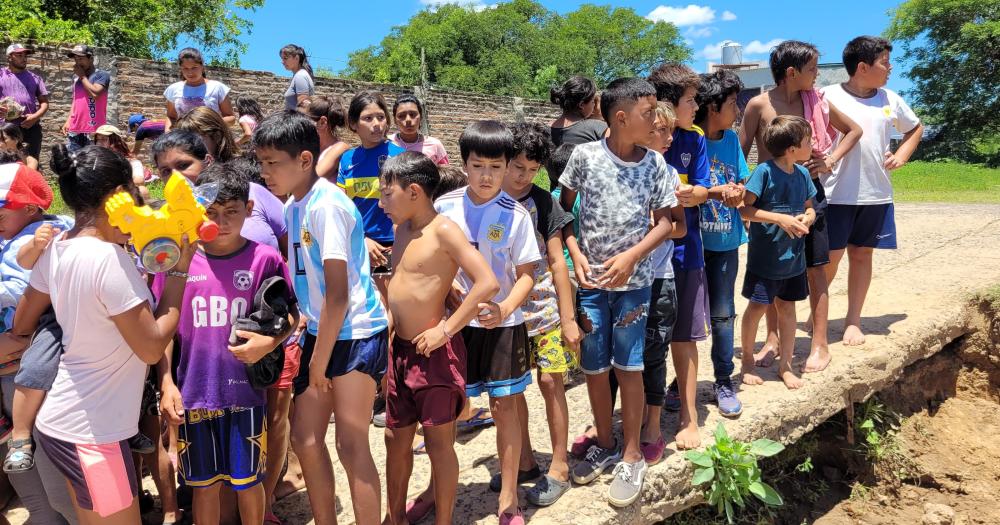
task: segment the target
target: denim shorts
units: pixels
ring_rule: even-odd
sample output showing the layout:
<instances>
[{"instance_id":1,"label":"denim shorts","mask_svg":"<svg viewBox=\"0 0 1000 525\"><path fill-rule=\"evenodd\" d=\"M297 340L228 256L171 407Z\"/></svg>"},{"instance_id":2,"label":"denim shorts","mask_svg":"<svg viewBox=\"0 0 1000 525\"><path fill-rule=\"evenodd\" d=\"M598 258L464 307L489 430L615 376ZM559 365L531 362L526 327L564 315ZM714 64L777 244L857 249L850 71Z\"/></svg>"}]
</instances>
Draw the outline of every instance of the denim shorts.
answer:
<instances>
[{"instance_id":1,"label":"denim shorts","mask_svg":"<svg viewBox=\"0 0 1000 525\"><path fill-rule=\"evenodd\" d=\"M596 289L580 289L578 294L581 327L585 334L582 343L581 367L586 374L598 374L608 371L612 366L623 371L642 371L644 367L644 345L651 293L651 287L619 292Z\"/></svg>"}]
</instances>

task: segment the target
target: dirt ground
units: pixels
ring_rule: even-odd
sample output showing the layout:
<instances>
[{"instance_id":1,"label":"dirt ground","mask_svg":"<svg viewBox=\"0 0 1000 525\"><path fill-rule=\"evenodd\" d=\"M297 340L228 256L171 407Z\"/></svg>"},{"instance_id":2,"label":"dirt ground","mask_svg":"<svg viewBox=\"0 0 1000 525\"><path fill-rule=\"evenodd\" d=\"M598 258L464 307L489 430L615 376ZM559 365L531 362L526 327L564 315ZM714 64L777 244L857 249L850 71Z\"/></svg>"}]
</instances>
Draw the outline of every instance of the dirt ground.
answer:
<instances>
[{"instance_id":1,"label":"dirt ground","mask_svg":"<svg viewBox=\"0 0 1000 525\"><path fill-rule=\"evenodd\" d=\"M929 356L964 329L957 317L971 292L1000 281L1000 206L951 206L942 204L898 205L896 209L900 250L876 252L874 280L865 309L864 329L869 335L864 348L846 348L837 343L831 346L835 361L825 373L807 377L807 387L793 393L785 389L773 368L764 372L765 386L740 390L745 412L740 419L725 423L739 439L764 436L794 441L844 407L843 399L827 393L846 384L859 391L875 381L870 374L877 373L881 382L910 362L901 362L910 346ZM696 502L690 494L677 496L691 473L672 444L663 463L652 468L642 501L623 511L612 510L604 500L610 476L605 476L587 487L575 487L552 508L527 510L532 523L651 523ZM989 437L997 435L1000 413L973 398L954 396L938 407L935 416L953 414L956 423L920 425L931 435L916 448L927 458L929 469L943 480L954 480L955 491L973 492L974 478L948 476L948 471L969 477L975 461L1000 463L996 455L989 456ZM475 434L460 436L456 449L461 470L455 523L496 523L496 497L486 486L497 465L494 430L490 428ZM711 392L712 370L707 344L702 344L699 371L699 416L705 442L711 430L720 420ZM543 401L533 385L526 395L531 415L529 430L542 469L549 463L550 451ZM831 341L839 341L846 309L846 267L831 286ZM301 491L279 502L274 511L290 525L312 523L306 493ZM335 498L341 523L354 523L344 470L336 460L333 427L326 437L334 460L337 483ZM584 386L569 389L570 439L590 421L590 414ZM413 497L427 484L430 466L426 454L416 458L410 486ZM373 427L369 435L372 451L381 472L385 463L382 431ZM847 509L829 503L825 523L854 523ZM807 355L809 337L800 326L793 365L799 367ZM850 502L855 512L869 518L880 515L877 498L864 511L860 502ZM668 442L676 430L676 416L665 412L661 424ZM26 523L26 512L15 505L4 512L12 524ZM920 523L920 518L902 517L857 523ZM916 491L908 502L939 501ZM984 485L984 494L1000 494L997 485ZM799 321L805 320L809 308L804 302L799 309ZM965 412L978 416L961 424L956 420ZM146 515L150 523L160 523L156 512ZM737 298L737 313L741 314L746 302ZM939 449L955 456L928 454ZM972 447L981 436L982 450ZM668 359L669 377L674 370ZM484 399L473 402L483 407ZM927 485L912 490L929 490Z\"/></svg>"}]
</instances>

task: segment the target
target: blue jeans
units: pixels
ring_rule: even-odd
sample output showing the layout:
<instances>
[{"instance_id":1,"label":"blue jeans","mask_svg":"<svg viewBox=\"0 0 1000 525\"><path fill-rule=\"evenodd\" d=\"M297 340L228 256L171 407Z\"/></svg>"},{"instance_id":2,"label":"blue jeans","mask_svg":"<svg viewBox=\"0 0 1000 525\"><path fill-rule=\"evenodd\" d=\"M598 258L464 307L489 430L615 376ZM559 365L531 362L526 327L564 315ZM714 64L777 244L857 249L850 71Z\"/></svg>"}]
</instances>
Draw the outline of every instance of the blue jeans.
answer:
<instances>
[{"instance_id":1,"label":"blue jeans","mask_svg":"<svg viewBox=\"0 0 1000 525\"><path fill-rule=\"evenodd\" d=\"M704 250L706 279L708 289L712 344L711 349L711 357L716 380L729 379L734 370L734 333L736 313L735 308L735 284L738 268L738 249L720 252Z\"/></svg>"},{"instance_id":2,"label":"blue jeans","mask_svg":"<svg viewBox=\"0 0 1000 525\"><path fill-rule=\"evenodd\" d=\"M608 371L612 366L625 371L643 371L644 346L651 291L649 286L639 289L619 292L596 289L579 289L579 308L582 313L580 320L581 327L586 333L581 346L581 367L586 374L598 374Z\"/></svg>"}]
</instances>

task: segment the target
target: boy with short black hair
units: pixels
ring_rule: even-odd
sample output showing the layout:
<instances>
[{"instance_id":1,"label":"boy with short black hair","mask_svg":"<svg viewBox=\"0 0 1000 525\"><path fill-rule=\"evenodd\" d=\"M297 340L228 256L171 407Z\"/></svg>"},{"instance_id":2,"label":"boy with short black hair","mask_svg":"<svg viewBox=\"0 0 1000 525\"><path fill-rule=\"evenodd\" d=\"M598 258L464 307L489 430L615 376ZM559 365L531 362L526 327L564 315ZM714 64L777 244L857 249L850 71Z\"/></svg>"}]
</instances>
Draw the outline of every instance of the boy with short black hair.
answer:
<instances>
[{"instance_id":1,"label":"boy with short black hair","mask_svg":"<svg viewBox=\"0 0 1000 525\"><path fill-rule=\"evenodd\" d=\"M526 209L501 189L514 149L513 135L502 123L494 121L477 121L466 127L458 141L469 185L444 195L435 202L435 210L459 224L468 239L486 259L500 283L500 291L492 300L478 304L479 314L461 333L469 353L466 392L470 397L488 393L497 431L498 454L501 468L501 485L498 516L501 525L524 523L517 496L518 463L521 453L521 423L517 406L524 391L531 382L529 341L521 308L534 285L533 264L541 258L533 235L531 218ZM458 280L463 296L471 289L468 275L459 271Z\"/></svg>"},{"instance_id":2,"label":"boy with short black hair","mask_svg":"<svg viewBox=\"0 0 1000 525\"><path fill-rule=\"evenodd\" d=\"M609 503L623 508L640 497L647 470L639 440L645 402L642 377L645 335L653 274L649 254L666 240L671 231L670 209L677 201L668 187L667 167L661 155L643 146L653 134L656 115L656 91L650 83L640 78L622 78L612 82L602 94L601 105L610 130L610 135L602 140L577 146L560 178L562 207L571 210L578 194L581 200L579 247L570 246L580 290L581 327L587 334L582 343L581 366L585 373L597 434L597 443L589 448L584 461L573 467L573 480L581 484L589 484L612 464L618 463L608 494ZM624 447L616 445L612 432L612 404L608 375L613 366L620 385L622 397Z\"/></svg>"},{"instance_id":3,"label":"boy with short black hair","mask_svg":"<svg viewBox=\"0 0 1000 525\"><path fill-rule=\"evenodd\" d=\"M861 127L831 104L815 86L818 70L819 53L816 47L806 42L790 40L781 43L771 52L770 65L776 88L755 97L748 103L740 131L740 140L744 155L748 154L753 143L757 142L758 162L764 162L772 157L763 144L767 125L778 115L789 115L803 117L811 124L813 156L803 164L810 172L817 195L815 211L817 219L805 239L805 252L812 318L812 338L809 355L802 372L819 372L827 367L831 359L828 349L828 315L829 301L826 265L831 261L825 211L827 205L820 176L831 171L853 147L861 136ZM776 312L773 306L768 312L768 336L761 351L755 356L761 366L770 366L776 354L775 347L778 341ZM843 134L835 145L838 133Z\"/></svg>"},{"instance_id":4,"label":"boy with short black hair","mask_svg":"<svg viewBox=\"0 0 1000 525\"><path fill-rule=\"evenodd\" d=\"M678 173L681 184L676 193L677 200L685 207L686 235L675 240L672 260L677 300L677 317L670 344L677 379L668 386L664 408L673 411L680 410L679 427L675 438L678 449L698 448L700 441L696 404L698 355L697 342L707 339L709 332L709 302L701 235L699 206L711 198L720 200L728 186L712 187L709 177L707 147L703 131L693 124L698 105L696 99L700 78L688 67L678 63L665 63L653 70L648 80L656 87L658 99L672 104L676 118L676 125L671 146L664 156L666 160Z\"/></svg>"},{"instance_id":5,"label":"boy with short black hair","mask_svg":"<svg viewBox=\"0 0 1000 525\"><path fill-rule=\"evenodd\" d=\"M705 134L709 171L709 185L724 188L724 198L720 200L709 199L699 206L706 281L708 289L712 344L711 355L715 379L714 389L720 414L727 417L738 417L743 409L730 380L734 369L735 284L739 263L739 247L748 240L737 207L743 204L744 184L750 173L736 134L731 128L738 116L737 97L743 88L743 83L735 73L727 70L719 70L712 73L700 75L701 83L697 94L698 108L693 121Z\"/></svg>"},{"instance_id":6,"label":"boy with short black hair","mask_svg":"<svg viewBox=\"0 0 1000 525\"><path fill-rule=\"evenodd\" d=\"M573 217L562 209L555 197L532 182L539 170L549 158L552 147L548 128L537 123L520 122L512 127L514 139L514 157L509 164L503 189L529 211L534 226L537 245L543 258L533 264L534 286L526 303L522 306L531 346L533 366L537 368L539 389L545 402L552 448L552 458L548 471L527 494L528 501L537 506L552 506L570 487L569 468L567 454L568 426L568 407L565 394L564 375L576 367L581 334L575 318L574 298L563 253L562 229L573 222ZM518 401L521 424L522 446L519 474L530 472L536 479L540 474L528 433L528 407L522 396ZM490 489L499 489L500 476L494 476Z\"/></svg>"},{"instance_id":7,"label":"boy with short black hair","mask_svg":"<svg viewBox=\"0 0 1000 525\"><path fill-rule=\"evenodd\" d=\"M872 275L872 257L875 249L895 249L897 245L894 218L893 195L890 173L906 164L918 146L923 132L923 126L916 114L898 94L885 88L891 70L890 55L893 46L882 37L862 36L849 41L843 52L843 61L850 78L847 82L826 87L822 91L847 117L862 125L864 134L856 147L850 149L839 164L821 177L829 203L827 213L829 225L830 263L826 268L826 278L832 282L846 250L849 259L848 302L843 341L848 346L863 344L865 339L861 326L861 313ZM895 153L890 149L892 127L904 135ZM848 140L845 136L837 142L838 147Z\"/></svg>"},{"instance_id":8,"label":"boy with short black hair","mask_svg":"<svg viewBox=\"0 0 1000 525\"><path fill-rule=\"evenodd\" d=\"M440 525L451 524L458 478L458 463L454 450L455 422L465 402L466 351L459 331L477 315L479 304L492 298L499 290L499 284L481 254L471 245L458 225L435 211L431 197L440 180L439 169L432 160L419 152L405 152L386 161L380 177L380 206L396 226L394 250L392 254L394 273L388 284L388 307L393 314L395 332L390 351L390 364L387 376L386 442L387 524L406 523L406 495L413 462L412 444L418 422L423 428L433 474L435 521ZM459 269L471 278L473 284L461 305L448 317L445 310L445 300Z\"/></svg>"},{"instance_id":9,"label":"boy with short black hair","mask_svg":"<svg viewBox=\"0 0 1000 525\"><path fill-rule=\"evenodd\" d=\"M239 509L244 523L263 523L266 499L263 484L267 435L265 390L251 387L246 366L255 363L284 342L297 320L297 312L289 313L287 333L271 336L233 329L233 320L249 316L262 283L273 276L288 279L287 266L274 248L242 238L240 231L253 206L249 196L249 184L234 170L215 164L200 175L198 182L218 184L218 193L205 215L219 226L219 234L213 241L205 243L191 261L178 330L179 349L169 348L157 366L162 394L161 405L170 423L179 426L178 445L180 471L187 485L193 488L193 513L195 522L208 525L221 523L220 481L236 490ZM161 294L168 275L162 272L154 277L152 288L157 297ZM232 332L246 343L230 345ZM174 356L178 356L175 384L172 374ZM289 293L285 300L291 306L296 299Z\"/></svg>"},{"instance_id":10,"label":"boy with short black hair","mask_svg":"<svg viewBox=\"0 0 1000 525\"><path fill-rule=\"evenodd\" d=\"M744 206L740 211L743 218L751 222L747 264L742 293L749 301L742 322L742 366L743 384L758 385L764 382L754 371L755 362L753 350L759 322L771 303L777 308L780 356L779 375L788 389L797 389L803 385L802 379L796 376L791 367L796 327L795 302L809 296L803 239L816 217L811 200L816 193L807 169L800 165L812 157L810 123L801 117L779 116L769 123L764 134L764 143L773 158L757 166L747 183Z\"/></svg>"},{"instance_id":11,"label":"boy with short black hair","mask_svg":"<svg viewBox=\"0 0 1000 525\"><path fill-rule=\"evenodd\" d=\"M313 121L296 111L271 113L255 130L253 142L265 182L274 195L291 195L285 206L285 218L288 229L288 264L293 270L293 286L300 301L300 309L307 319L299 373L293 382L296 397L292 425L292 444L301 464L315 521L322 524L336 522L332 461L324 440L332 411L336 418L336 439L340 462L348 475L355 518L359 523L378 524L380 513L380 480L369 448L368 429L375 390L387 367L388 318L372 279L361 214L344 192L315 172L320 140Z\"/></svg>"}]
</instances>

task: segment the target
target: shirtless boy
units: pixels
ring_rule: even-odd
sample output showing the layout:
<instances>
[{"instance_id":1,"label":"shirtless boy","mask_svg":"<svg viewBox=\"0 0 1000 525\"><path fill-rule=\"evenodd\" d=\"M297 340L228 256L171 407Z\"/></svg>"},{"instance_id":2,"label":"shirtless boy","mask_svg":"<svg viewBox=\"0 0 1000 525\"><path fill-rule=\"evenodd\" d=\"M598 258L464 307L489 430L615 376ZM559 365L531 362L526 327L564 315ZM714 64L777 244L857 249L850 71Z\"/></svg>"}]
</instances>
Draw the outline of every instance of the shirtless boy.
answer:
<instances>
[{"instance_id":1,"label":"shirtless boy","mask_svg":"<svg viewBox=\"0 0 1000 525\"><path fill-rule=\"evenodd\" d=\"M436 512L435 523L451 524L458 479L458 461L454 450L455 422L465 402L466 351L459 333L478 313L480 303L487 303L499 290L499 284L482 255L469 242L457 224L434 211L432 196L440 179L438 168L428 157L416 152L406 152L387 160L381 174L379 204L396 227L392 264L394 272L388 286L388 304L396 329L389 355L385 441L387 450L387 524L406 524L406 496L413 463L412 443L418 422L423 426L427 451L431 462ZM444 301L460 268L474 283L459 307L447 318Z\"/></svg>"},{"instance_id":2,"label":"shirtless boy","mask_svg":"<svg viewBox=\"0 0 1000 525\"><path fill-rule=\"evenodd\" d=\"M802 371L806 373L823 371L830 362L827 328L829 304L828 285L825 267L830 261L829 241L825 218L826 198L819 175L830 173L839 162L857 143L863 133L861 127L834 106L828 103L814 86L818 73L819 51L812 44L791 40L780 43L770 54L770 67L777 87L753 98L747 105L739 134L744 156L748 155L753 143L757 143L758 163L763 163L774 158L764 145L764 135L768 126L777 116L784 115L803 117L812 124L812 157L803 166L809 170L816 192L815 203L816 221L805 240L805 252L812 319L812 339L809 356ZM768 367L778 353L777 313L773 305L767 311L767 338L763 348L755 357L760 366ZM834 146L838 132L843 136ZM814 108L820 108L820 116L815 113Z\"/></svg>"}]
</instances>

